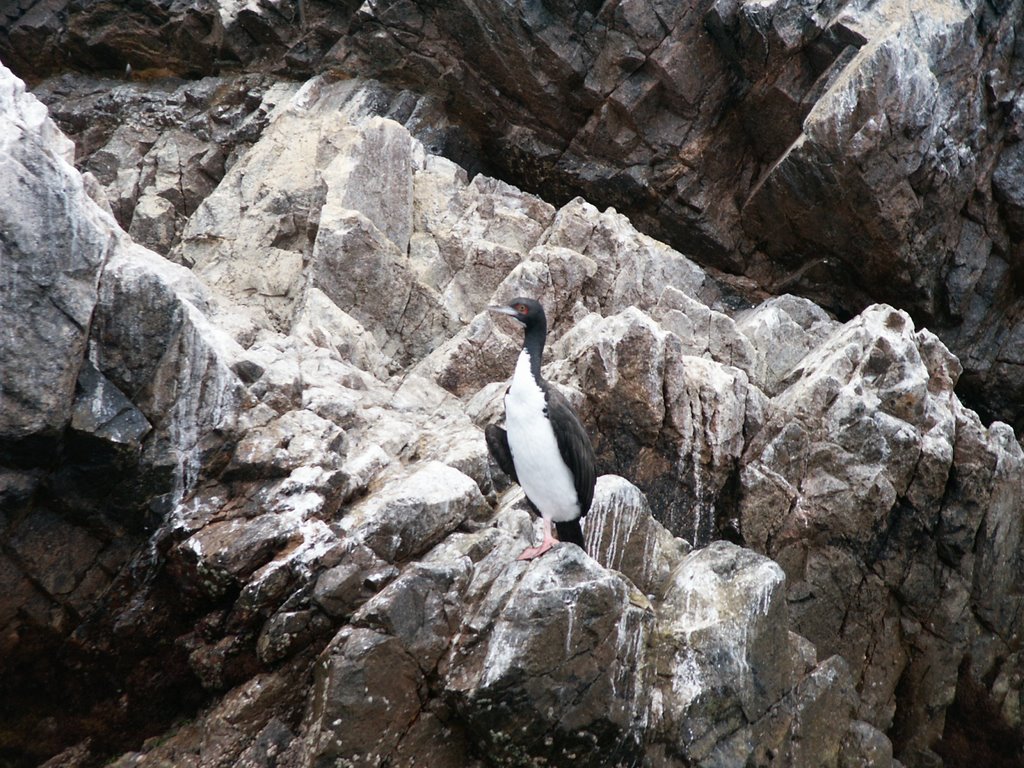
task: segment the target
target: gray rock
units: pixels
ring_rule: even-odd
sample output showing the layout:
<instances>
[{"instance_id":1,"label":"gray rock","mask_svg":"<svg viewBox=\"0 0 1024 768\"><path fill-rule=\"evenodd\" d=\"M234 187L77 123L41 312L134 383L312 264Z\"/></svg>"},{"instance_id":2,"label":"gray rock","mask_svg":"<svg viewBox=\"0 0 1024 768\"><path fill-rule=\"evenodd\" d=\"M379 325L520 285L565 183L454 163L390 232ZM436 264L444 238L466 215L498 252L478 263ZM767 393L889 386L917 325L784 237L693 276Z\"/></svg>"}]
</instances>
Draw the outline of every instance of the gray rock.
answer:
<instances>
[{"instance_id":1,"label":"gray rock","mask_svg":"<svg viewBox=\"0 0 1024 768\"><path fill-rule=\"evenodd\" d=\"M759 732L759 747L771 743L771 748L760 751L765 757L787 765L803 765L840 766L851 754L845 736L856 729L860 721L852 720L857 698L847 665L841 657L833 656L821 663L784 698L779 706L754 728ZM884 759L886 745L891 755L891 745L883 734L875 730L873 746L880 761L871 765L888 766Z\"/></svg>"},{"instance_id":2,"label":"gray rock","mask_svg":"<svg viewBox=\"0 0 1024 768\"><path fill-rule=\"evenodd\" d=\"M461 472L438 462L428 462L409 475L394 480L351 509L339 523L341 529L367 545L379 556L389 562L405 560L424 552L454 530L468 517L476 513L485 503L477 484Z\"/></svg>"},{"instance_id":3,"label":"gray rock","mask_svg":"<svg viewBox=\"0 0 1024 768\"><path fill-rule=\"evenodd\" d=\"M670 285L664 289L654 315L662 326L680 338L683 351L687 354L708 359L743 370L747 375L752 375L757 355L752 344L739 330L731 318L690 297Z\"/></svg>"},{"instance_id":4,"label":"gray rock","mask_svg":"<svg viewBox=\"0 0 1024 768\"><path fill-rule=\"evenodd\" d=\"M236 519L213 523L204 527L180 545L176 557L182 570L187 569L189 582L194 588L215 596L223 594L225 590L244 583L257 569L265 564L298 533L278 516L269 514L249 521Z\"/></svg>"},{"instance_id":5,"label":"gray rock","mask_svg":"<svg viewBox=\"0 0 1024 768\"><path fill-rule=\"evenodd\" d=\"M839 755L839 768L868 768L872 766L887 766L892 765L892 745L884 735L869 724L862 721L854 721L843 740Z\"/></svg>"},{"instance_id":6,"label":"gray rock","mask_svg":"<svg viewBox=\"0 0 1024 768\"><path fill-rule=\"evenodd\" d=\"M599 567L577 547L563 546L530 566L512 561L506 549L497 550L478 566L474 582L485 578L491 585L471 583L469 591L481 601L466 617L450 652L444 686L481 749L500 761L572 760L579 765L602 765L612 761L627 762L638 755L646 706L639 672L653 616L645 601L624 578Z\"/></svg>"},{"instance_id":7,"label":"gray rock","mask_svg":"<svg viewBox=\"0 0 1024 768\"><path fill-rule=\"evenodd\" d=\"M646 594L660 595L672 570L682 556L689 552L689 543L673 537L652 515L646 499L639 489L621 477L605 475L598 479L591 508L585 520L586 551L604 566L621 572Z\"/></svg>"},{"instance_id":8,"label":"gray rock","mask_svg":"<svg viewBox=\"0 0 1024 768\"><path fill-rule=\"evenodd\" d=\"M613 205L650 233L718 268L744 273L772 293L799 292L848 317L875 300L901 306L945 336L978 377L977 393L1000 417L1015 420L1021 380L1019 363L993 370L1000 358L996 330L1016 321L1019 291L995 292L976 285L977 273L1003 268L1017 214L993 173L1004 163L1009 178L1014 144L1003 145L1004 115L1010 136L1019 137L1019 94L1013 41L1020 35L1019 15L1000 9L979 27L974 5L936 11L921 25L900 3L751 3L723 0L693 7L641 1L583 10L571 4L544 9L517 9L511 14L499 3L442 6L425 3L361 7L331 55L344 70L447 95L452 109L495 153L502 175L525 188L550 190L554 196L580 194L601 206ZM984 345L959 327L962 320L987 329ZM963 267L968 260L976 278L965 278ZM522 51L538 52L525 62Z\"/></svg>"},{"instance_id":9,"label":"gray rock","mask_svg":"<svg viewBox=\"0 0 1024 768\"><path fill-rule=\"evenodd\" d=\"M96 368L132 401L154 428L143 448L143 461L167 470L175 480L178 497L195 484L204 465L219 455L236 432L243 395L242 385L230 366L237 358L240 349L211 325L198 307L206 303L202 287L189 272L136 245L119 249L106 267L93 318L92 340Z\"/></svg>"},{"instance_id":10,"label":"gray rock","mask_svg":"<svg viewBox=\"0 0 1024 768\"><path fill-rule=\"evenodd\" d=\"M88 197L81 176L70 166L74 147L56 128L43 105L24 90L24 84L7 69L0 67L0 190L0 229L3 233L4 299L0 319L5 331L0 341L0 366L5 371L0 403L0 438L6 443L33 435L52 438L70 422L75 385L85 352L101 271L116 241L113 221Z\"/></svg>"},{"instance_id":11,"label":"gray rock","mask_svg":"<svg viewBox=\"0 0 1024 768\"><path fill-rule=\"evenodd\" d=\"M318 465L330 469L340 466L344 455L344 434L338 426L307 410L295 410L287 413L263 426L252 429L239 441L226 471L233 477L250 478L255 477L268 478L288 475L298 467Z\"/></svg>"},{"instance_id":12,"label":"gray rock","mask_svg":"<svg viewBox=\"0 0 1024 768\"><path fill-rule=\"evenodd\" d=\"M1010 230L1017 238L1024 233L1024 189L1021 185L1021 176L1024 171L1024 144L1018 143L1009 146L1000 153L992 178L993 191L1002 208Z\"/></svg>"},{"instance_id":13,"label":"gray rock","mask_svg":"<svg viewBox=\"0 0 1024 768\"><path fill-rule=\"evenodd\" d=\"M134 209L128 232L136 242L160 253L168 253L177 241L178 231L173 203L157 195L148 194L140 197Z\"/></svg>"},{"instance_id":14,"label":"gray rock","mask_svg":"<svg viewBox=\"0 0 1024 768\"><path fill-rule=\"evenodd\" d=\"M340 308L371 329L376 342L388 358L403 366L424 355L444 338L446 321L438 296L415 278L405 253L400 250L361 213L334 206L329 199L321 211L320 227L312 256L311 286L319 290Z\"/></svg>"},{"instance_id":15,"label":"gray rock","mask_svg":"<svg viewBox=\"0 0 1024 768\"><path fill-rule=\"evenodd\" d=\"M368 547L348 542L340 563L321 572L314 583L312 600L331 617L346 618L371 597L382 587L399 574L397 569L381 560Z\"/></svg>"},{"instance_id":16,"label":"gray rock","mask_svg":"<svg viewBox=\"0 0 1024 768\"><path fill-rule=\"evenodd\" d=\"M722 541L687 555L675 569L657 609L657 620L653 630L654 644L651 651L656 676L672 681L655 694L652 728L675 754L711 764L727 764L717 753L724 749L744 762L758 744L755 733L746 726L762 719L793 685L785 594L785 577L778 566L766 558ZM739 730L742 741L730 745L726 737Z\"/></svg>"},{"instance_id":17,"label":"gray rock","mask_svg":"<svg viewBox=\"0 0 1024 768\"><path fill-rule=\"evenodd\" d=\"M885 307L874 307L836 331L794 370L794 381L772 401L773 414L747 449L743 460L741 518L745 540L776 558L788 574L793 627L814 642L820 653L840 653L850 664L861 691L858 717L885 731L897 713L902 723L914 722L911 748L923 747L940 737L942 727L922 701L952 702L960 663L977 628L973 616L984 615L991 594L1008 606L1016 605L1000 586L1008 571L995 575L989 553L1000 548L1007 568L1015 568L1016 555L1002 549L1021 535L1014 523L996 533L982 522L988 513L1002 517L1003 504L1020 495L1019 480L1008 485L994 466L1017 467L1022 453L1004 425L983 429L951 395L960 367L928 332L915 332L907 315ZM976 501L997 493L998 504ZM905 633L903 643L894 632L898 626ZM932 631L947 639L936 642Z\"/></svg>"},{"instance_id":18,"label":"gray rock","mask_svg":"<svg viewBox=\"0 0 1024 768\"><path fill-rule=\"evenodd\" d=\"M323 173L328 188L326 204L336 210L346 209L360 212L404 254L408 252L413 226L413 171L423 160L415 156L422 153L422 148L403 127L393 121L375 117L366 121L357 132L353 132L348 145L340 145L338 154Z\"/></svg>"},{"instance_id":19,"label":"gray rock","mask_svg":"<svg viewBox=\"0 0 1024 768\"><path fill-rule=\"evenodd\" d=\"M464 560L451 563L415 564L360 608L353 618L353 625L374 629L396 638L423 669L424 674L430 674L446 651L462 619L462 593L467 586L470 573L470 564Z\"/></svg>"},{"instance_id":20,"label":"gray rock","mask_svg":"<svg viewBox=\"0 0 1024 768\"><path fill-rule=\"evenodd\" d=\"M806 354L818 346L838 325L825 312L808 300L790 295L785 295L767 301L750 310L742 312L736 317L736 329L745 336L756 351L754 363L746 370L755 384L771 397L777 394L787 385L786 377Z\"/></svg>"},{"instance_id":21,"label":"gray rock","mask_svg":"<svg viewBox=\"0 0 1024 768\"><path fill-rule=\"evenodd\" d=\"M97 370L93 364L87 360L80 371L77 385L78 389L73 406L71 428L80 432L87 433L113 443L139 448L142 440L151 429L150 423L128 398Z\"/></svg>"},{"instance_id":22,"label":"gray rock","mask_svg":"<svg viewBox=\"0 0 1024 768\"><path fill-rule=\"evenodd\" d=\"M653 318L633 308L609 317L579 324L557 346L571 372L554 380L568 380L588 395L580 407L584 421L594 424L595 449L600 461L635 479L651 500L655 517L673 533L701 545L710 540L717 526L715 506L733 472L744 445L744 435L755 430L759 415L757 395L742 371L710 360L685 354L680 337L663 329ZM704 428L709 423L717 424L714 430Z\"/></svg>"},{"instance_id":23,"label":"gray rock","mask_svg":"<svg viewBox=\"0 0 1024 768\"><path fill-rule=\"evenodd\" d=\"M483 750L505 763L837 765L891 760L890 732L903 760L925 764L965 731L964 701L1019 728L1021 523L1024 454L1008 425L984 426L953 389L1018 365L1016 329L978 322L1010 284L1011 232L1015 85L995 71L984 91L1006 118L1005 145L968 144L947 84L981 36L1003 34L972 61L1005 59L1015 9L969 21L962 8L910 25L899 7L717 2L703 8L629 1L599 8L532 8L366 5L345 37L324 35L335 8L309 4L300 30L267 23L290 5L221 6L227 53L255 34L266 38L237 59L255 66L307 67L336 39L332 66L358 63L372 27L384 75L394 30L402 30L403 57L430 50L404 77L435 69L438 92L465 83L453 110L496 97L490 155L518 162L546 193L567 200L569 177L642 215L636 222L576 198L558 209L528 193L431 155L398 124L441 137L435 103L331 71L299 85L232 73L202 81L108 84L81 75L48 83L47 99L82 91L62 111L92 172L54 228L108 243L100 263L34 271L37 310L82 279L96 287L74 345L45 350L74 358L55 416L4 442L18 465L0 471L0 641L15 708L35 713L45 698L65 704L10 729L17 761L76 756L83 731L128 750L120 765L471 764ZM521 337L481 311L517 292L543 297L552 320L546 374L578 408L594 437L604 475L585 528L591 557L569 544L528 565L514 560L538 523L489 462L479 427L495 420ZM937 337L894 309L873 305L842 327L805 299L771 298L747 277L714 275L635 228L652 226L655 210L681 243L776 290L810 291L843 317L867 295L863 283L836 296L827 277L872 270L938 318L948 307L981 342L964 368ZM51 165L78 187L49 123L17 118L27 189L48 200ZM130 242L101 210L103 195L141 238L153 202L153 236L184 232L170 262ZM857 187L831 216L809 216L800 196L808 179ZM41 657L68 690L29 693ZM164 701L207 703L173 728ZM532 48L511 47L495 81L494 45L527 38ZM693 552L673 532L703 544L727 534L763 554L720 541ZM483 39L473 75L458 58ZM20 453L41 437L63 452ZM897 253L873 251L886 237L902 243ZM544 107L544 122L516 120Z\"/></svg>"}]
</instances>

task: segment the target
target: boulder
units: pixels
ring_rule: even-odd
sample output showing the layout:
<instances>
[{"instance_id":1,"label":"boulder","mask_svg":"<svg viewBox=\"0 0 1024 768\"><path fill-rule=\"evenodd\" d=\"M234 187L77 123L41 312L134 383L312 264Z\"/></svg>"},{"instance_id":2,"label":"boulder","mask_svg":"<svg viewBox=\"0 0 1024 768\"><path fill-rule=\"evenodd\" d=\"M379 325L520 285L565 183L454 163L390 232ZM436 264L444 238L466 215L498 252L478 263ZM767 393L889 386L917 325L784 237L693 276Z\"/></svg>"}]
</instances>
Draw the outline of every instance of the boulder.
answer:
<instances>
[{"instance_id":1,"label":"boulder","mask_svg":"<svg viewBox=\"0 0 1024 768\"><path fill-rule=\"evenodd\" d=\"M462 619L462 595L468 584L471 567L465 559L448 562L414 564L360 608L353 618L353 624L378 630L397 639L428 675L433 671L446 651Z\"/></svg>"},{"instance_id":2,"label":"boulder","mask_svg":"<svg viewBox=\"0 0 1024 768\"><path fill-rule=\"evenodd\" d=\"M568 360L566 379L587 396L580 408L584 421L595 425L593 433L599 466L615 467L634 479L650 498L655 517L675 535L684 536L698 545L707 544L720 522L715 518L718 501L735 472L744 443L744 435L756 429L763 399L741 371L708 359L687 355L678 336L663 329L653 318L633 308L612 316L577 326L556 348Z\"/></svg>"},{"instance_id":3,"label":"boulder","mask_svg":"<svg viewBox=\"0 0 1024 768\"><path fill-rule=\"evenodd\" d=\"M132 245L120 248L108 262L93 316L93 353L97 369L130 399L154 428L143 447L143 461L173 476L178 497L194 485L207 462L220 462L236 430L243 399L243 386L231 367L241 351L221 330L214 328L199 307L205 306L205 290L190 272L140 247Z\"/></svg>"},{"instance_id":4,"label":"boulder","mask_svg":"<svg viewBox=\"0 0 1024 768\"><path fill-rule=\"evenodd\" d=\"M653 617L645 601L624 578L601 568L575 546L560 546L549 556L529 565L512 561L503 547L479 564L469 593L480 602L468 612L450 654L444 686L481 750L499 761L571 760L582 765L601 765L638 759L646 706L639 672ZM476 583L491 580L489 587Z\"/></svg>"},{"instance_id":5,"label":"boulder","mask_svg":"<svg viewBox=\"0 0 1024 768\"><path fill-rule=\"evenodd\" d=\"M587 552L605 567L622 573L647 595L661 595L668 582L671 571L691 548L687 542L673 537L653 516L644 494L629 481L615 475L604 475L597 479L592 506L584 523Z\"/></svg>"},{"instance_id":6,"label":"boulder","mask_svg":"<svg viewBox=\"0 0 1024 768\"><path fill-rule=\"evenodd\" d=\"M457 470L435 461L426 463L407 476L394 479L364 501L354 506L339 523L341 530L367 545L379 556L388 562L403 561L424 552L454 530L465 520L476 513L485 503L476 482Z\"/></svg>"},{"instance_id":7,"label":"boulder","mask_svg":"<svg viewBox=\"0 0 1024 768\"><path fill-rule=\"evenodd\" d=\"M493 160L503 178L561 201L579 193L600 207L614 206L646 232L716 268L746 275L771 294L798 293L848 318L875 301L893 303L932 327L962 358L973 380L972 395L996 416L1017 423L1021 365L1001 336L1001 328L1018 326L1020 290L995 290L1018 257L1010 242L1020 223L1010 180L1021 126L1015 41L1021 32L1017 2L995 9L944 3L922 23L901 4L709 2L668 7L652 1L509 11L502 3L388 3L360 7L329 58L346 72L446 95L452 110L485 146L494 147Z\"/></svg>"},{"instance_id":8,"label":"boulder","mask_svg":"<svg viewBox=\"0 0 1024 768\"><path fill-rule=\"evenodd\" d=\"M655 675L672 683L659 687L654 704L652 729L665 741L670 754L712 764L726 764L716 752L738 750L734 758L743 761L759 743L749 725L762 719L793 683L785 594L785 576L777 565L763 557L721 541L687 555L673 571L658 607L651 652ZM734 742L736 733L746 735L742 746Z\"/></svg>"},{"instance_id":9,"label":"boulder","mask_svg":"<svg viewBox=\"0 0 1024 768\"><path fill-rule=\"evenodd\" d=\"M426 683L416 661L395 638L364 628L345 628L329 644L318 663L304 739L307 748L303 765L322 765L342 761L354 766L378 765L392 755L420 715Z\"/></svg>"}]
</instances>

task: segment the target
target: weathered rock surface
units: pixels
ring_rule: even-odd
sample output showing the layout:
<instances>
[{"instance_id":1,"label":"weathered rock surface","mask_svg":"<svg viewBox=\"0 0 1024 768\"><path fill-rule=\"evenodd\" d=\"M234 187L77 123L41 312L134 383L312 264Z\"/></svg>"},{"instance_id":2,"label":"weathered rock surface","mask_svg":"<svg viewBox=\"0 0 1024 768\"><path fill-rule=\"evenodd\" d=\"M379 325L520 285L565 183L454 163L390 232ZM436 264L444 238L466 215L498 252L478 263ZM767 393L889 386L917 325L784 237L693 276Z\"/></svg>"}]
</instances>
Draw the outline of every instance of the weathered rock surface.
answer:
<instances>
[{"instance_id":1,"label":"weathered rock surface","mask_svg":"<svg viewBox=\"0 0 1024 768\"><path fill-rule=\"evenodd\" d=\"M1019 227L1020 174L1013 174L1021 132L1021 5L947 2L817 3L708 1L673 5L653 2L568 3L542 8L495 3L378 3L360 6L347 33L331 53L345 71L448 96L462 120L477 132L503 174L557 202L577 194L627 212L643 229L719 268L744 273L772 293L795 291L847 315L879 300L903 307L935 330L960 355L969 374L964 383L973 400L1020 429L1018 404L1024 380L1014 348L1022 292L1006 284L1019 259L1014 233Z\"/></svg>"},{"instance_id":2,"label":"weathered rock surface","mask_svg":"<svg viewBox=\"0 0 1024 768\"><path fill-rule=\"evenodd\" d=\"M0 97L2 147L0 215L2 219L4 270L3 335L0 341L0 359L4 372L3 394L7 405L0 416L0 434L5 445L23 438L44 439L58 434L70 421L75 383L85 354L89 321L97 301L101 268L113 244L112 222L90 201L83 178L72 168L73 146L51 122L43 105L26 94L22 83L6 72Z\"/></svg>"},{"instance_id":3,"label":"weathered rock surface","mask_svg":"<svg viewBox=\"0 0 1024 768\"><path fill-rule=\"evenodd\" d=\"M23 0L0 8L0 58L30 81L66 73L39 86L46 102L58 108L65 131L83 138L84 165L96 165L119 221L138 240L164 254L178 242L197 195L205 198L235 157L235 146L251 144L282 92L316 76L350 79L371 91L372 110L406 124L422 142L471 170L486 169L559 205L578 195L626 213L645 231L698 258L702 264L747 277L737 283L747 296L790 292L809 297L847 319L875 301L899 306L942 337L966 367L959 390L985 417L1005 420L1019 431L1024 372L1019 354L1021 292L1016 286L1021 224L1020 147L1024 132L1022 0L808 3L702 0L674 5L644 0L513 6L491 0L468 3L277 1L138 2L126 11L106 2ZM133 83L90 80L67 70L119 75L131 65Z\"/></svg>"},{"instance_id":4,"label":"weathered rock surface","mask_svg":"<svg viewBox=\"0 0 1024 768\"><path fill-rule=\"evenodd\" d=\"M1019 652L1024 453L1007 424L984 425L954 394L961 365L936 336L893 307L875 304L842 324L806 299L783 295L753 306L736 298L741 281L712 276L680 252L637 231L624 215L574 198L560 208L433 154L380 104L365 84L320 75L299 86L272 84L231 118L256 127L234 144L211 193L173 197L172 154L193 144L175 120L124 168L151 169L146 184L184 220L167 259L135 243L90 195L103 196L67 162L69 147L14 76L0 69L11 161L0 165L20 191L3 198L5 314L24 337L8 333L0 409L0 716L16 764L103 762L126 766L523 765L890 765L955 765L964 748L997 758L1022 744ZM597 448L601 478L585 530L587 553L569 544L528 565L513 558L537 532L520 494L489 460L480 426L497 419L520 339L481 310L521 292L542 298L552 321L545 373L576 404ZM623 2L613 11L649 37L644 55L668 72L687 73L655 39L671 27L642 27L646 6ZM832 20L808 11L801 35ZM34 359L60 374L37 383ZM552 102L555 84L523 98ZM1013 207L1007 170L999 199Z\"/></svg>"},{"instance_id":5,"label":"weathered rock surface","mask_svg":"<svg viewBox=\"0 0 1024 768\"><path fill-rule=\"evenodd\" d=\"M1018 515L1005 506L1018 504L1024 491L1021 448L1005 424L985 428L952 394L961 366L928 330L915 331L907 314L876 305L840 329L804 358L789 387L772 401L764 428L746 447L741 483L740 516L746 542L774 557L786 569L794 629L813 641L821 652L839 653L850 663L862 694L859 717L890 733L901 750L925 750L941 736L944 724L940 711L951 703L961 676L965 658L996 673L1014 644L1004 617L1019 614L1019 598L1008 588L1020 571ZM1004 575L991 582L992 568Z\"/></svg>"}]
</instances>

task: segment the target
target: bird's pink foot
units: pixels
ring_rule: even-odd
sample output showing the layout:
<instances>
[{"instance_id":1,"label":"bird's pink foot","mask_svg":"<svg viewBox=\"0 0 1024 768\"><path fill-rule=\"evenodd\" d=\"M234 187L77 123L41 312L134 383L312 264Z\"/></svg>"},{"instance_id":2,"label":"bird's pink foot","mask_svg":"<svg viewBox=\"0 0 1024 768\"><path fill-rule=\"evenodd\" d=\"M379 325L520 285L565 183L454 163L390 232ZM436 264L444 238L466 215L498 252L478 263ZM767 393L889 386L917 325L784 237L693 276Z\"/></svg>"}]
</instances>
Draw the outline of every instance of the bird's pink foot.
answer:
<instances>
[{"instance_id":1,"label":"bird's pink foot","mask_svg":"<svg viewBox=\"0 0 1024 768\"><path fill-rule=\"evenodd\" d=\"M546 540L536 547L528 547L518 556L517 560L526 561L534 559L542 555L551 549L555 542L552 538L551 540Z\"/></svg>"}]
</instances>

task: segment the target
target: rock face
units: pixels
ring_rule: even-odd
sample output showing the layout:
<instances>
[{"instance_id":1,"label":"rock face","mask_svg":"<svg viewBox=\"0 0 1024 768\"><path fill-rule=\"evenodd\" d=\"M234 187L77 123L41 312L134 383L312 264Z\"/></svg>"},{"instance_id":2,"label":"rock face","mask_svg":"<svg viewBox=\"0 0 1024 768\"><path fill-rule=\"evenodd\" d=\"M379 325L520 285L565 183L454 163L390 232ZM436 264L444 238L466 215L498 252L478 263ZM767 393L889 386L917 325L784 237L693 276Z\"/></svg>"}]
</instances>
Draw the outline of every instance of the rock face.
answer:
<instances>
[{"instance_id":1,"label":"rock face","mask_svg":"<svg viewBox=\"0 0 1024 768\"><path fill-rule=\"evenodd\" d=\"M645 230L719 268L744 273L774 294L789 289L849 316L876 300L902 306L941 335L965 362L965 391L991 413L1021 427L1017 406L1024 388L1015 342L1021 293L1007 278L1017 268L1020 200L1017 147L1022 138L1021 5L947 2L819 3L706 1L672 4L652 2L568 3L542 8L496 3L378 3L361 6L332 55L346 71L448 96L510 178L559 202L579 192L595 203L619 207Z\"/></svg>"},{"instance_id":2,"label":"rock face","mask_svg":"<svg viewBox=\"0 0 1024 768\"><path fill-rule=\"evenodd\" d=\"M963 225L988 203L942 218L967 170L938 186L919 140L955 148L968 124L952 116L948 84L966 73L925 74L1015 24L1012 12L979 11L975 28L957 8L914 26L894 9L718 4L704 8L638 3L456 14L453 6L422 7L366 4L332 37L352 8L312 3L175 4L125 20L125 37L110 37L102 4L18 5L0 53L30 67L29 42L75 33L66 56L117 59L137 44L139 24L162 23L162 54L173 71L209 75L194 81L104 81L71 74L38 86L62 120L107 111L106 121L78 124L80 174L69 143L13 73L0 68L0 268L5 270L0 401L0 715L11 764L154 766L508 765L825 766L1015 764L1022 744L1020 656L1024 454L1008 424L984 424L954 392L964 368L939 337L899 308L873 303L842 323L809 300L713 272L569 190L626 200L644 227L677 218L669 234L719 265L749 266L764 284L805 290L816 272L799 264L809 243L868 272L885 237L907 243L887 265L919 252L926 227ZM489 460L481 427L496 420L521 339L482 309L523 293L543 300L552 324L544 374L574 402L593 437L602 476L585 527L586 551L567 544L531 564L513 559L537 531L520 494ZM483 145L509 149L502 162L550 182L557 206L440 156L461 134L437 112L443 101L398 90L428 73L438 89L463 88L451 104ZM836 185L860 185L833 230L815 230L793 203L826 164ZM1015 227L1015 153L992 163L993 197ZM337 76L367 58L391 86ZM832 301L828 281L817 283L829 306L861 310L866 287ZM831 120L846 102L862 106L863 133ZM251 72L214 74L211 62L228 51ZM499 78L490 57L470 72L458 57L504 51ZM887 287L925 286L937 260ZM328 69L299 83L279 78L278 68ZM901 186L885 182L881 157L900 161ZM414 69L396 65L396 38L407 56L427 51ZM718 78L699 78L689 56L709 67L726 62ZM936 207L926 215L910 203L926 186ZM475 110L492 99L503 117L486 124ZM778 115L771 132L753 130L755 112ZM732 93L728 118L716 124L710 107ZM266 20L295 11L296 30ZM771 280L795 267L801 276L785 285ZM659 183L670 153L677 175ZM865 219L880 194L889 207ZM729 159L741 133L747 154ZM995 45L978 60L1005 60Z\"/></svg>"},{"instance_id":3,"label":"rock face","mask_svg":"<svg viewBox=\"0 0 1024 768\"><path fill-rule=\"evenodd\" d=\"M846 319L877 301L899 306L939 335L963 362L960 392L984 414L1022 428L1017 406L1024 389L1019 347L1021 291L1016 287L1024 206L1019 174L1023 128L1021 0L992 3L954 1L785 3L712 0L672 4L645 0L513 6L491 0L470 3L394 2L138 2L127 12L109 3L25 0L2 9L0 59L31 81L74 69L120 75L129 64L133 81L118 83L65 74L38 87L108 191L119 222L139 241L165 255L176 244L190 215L235 159L234 146L249 146L284 93L315 75L342 77L367 88L370 110L406 124L425 144L471 170L486 169L559 205L578 195L628 214L640 229L718 269L743 275L770 295L788 291L811 298ZM171 77L205 78L184 84Z\"/></svg>"},{"instance_id":4,"label":"rock face","mask_svg":"<svg viewBox=\"0 0 1024 768\"><path fill-rule=\"evenodd\" d=\"M996 568L1019 573L1018 552L1002 548L1018 538L1018 515L1004 506L1009 499L1019 499L1022 491L1021 462L1024 456L1009 427L998 423L987 429L952 394L960 364L929 331L915 331L907 314L876 305L834 333L826 343L806 356L791 376L792 384L771 402L773 413L745 451L740 508L741 524L748 543L775 558L787 572L793 627L823 650L841 655L850 662L862 693L858 716L891 733L898 747L911 754L924 751L940 737L944 724L934 713L935 703L947 705L953 700L965 657L974 664L1010 654L1013 641L1001 616L1019 611L1019 597L986 576ZM873 662L880 653L888 662L880 667Z\"/></svg>"}]
</instances>

